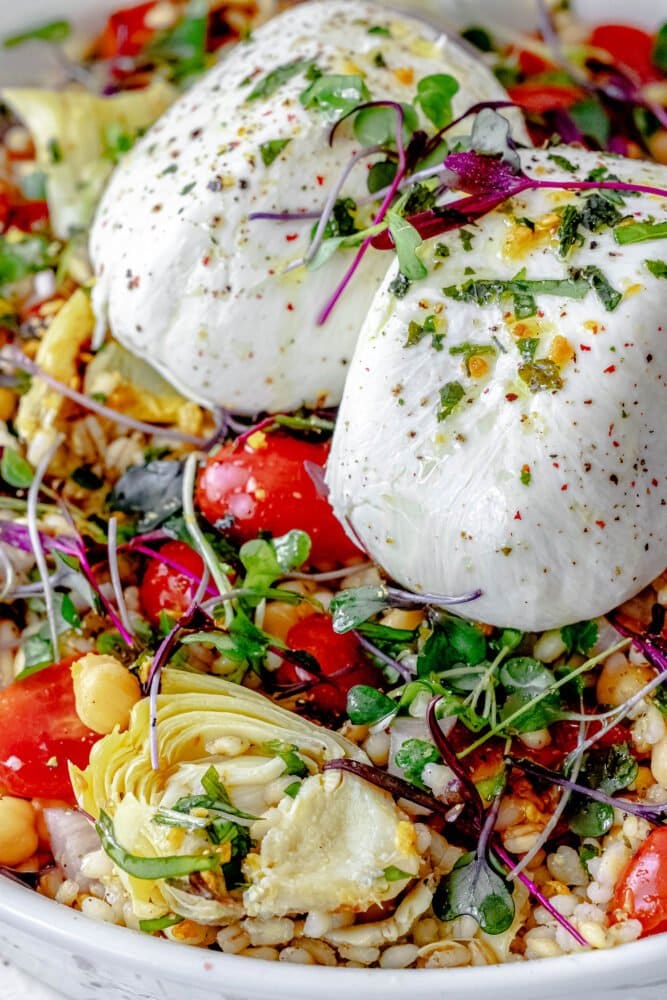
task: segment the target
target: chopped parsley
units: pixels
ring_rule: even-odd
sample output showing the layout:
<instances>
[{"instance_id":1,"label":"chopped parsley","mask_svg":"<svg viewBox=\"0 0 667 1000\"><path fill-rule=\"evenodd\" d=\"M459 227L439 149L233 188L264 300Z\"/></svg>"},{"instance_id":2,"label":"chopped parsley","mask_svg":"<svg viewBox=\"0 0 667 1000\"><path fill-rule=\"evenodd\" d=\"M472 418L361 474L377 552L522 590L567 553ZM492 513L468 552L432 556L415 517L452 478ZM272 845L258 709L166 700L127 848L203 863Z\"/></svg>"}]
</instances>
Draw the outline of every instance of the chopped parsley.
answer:
<instances>
[{"instance_id":1,"label":"chopped parsley","mask_svg":"<svg viewBox=\"0 0 667 1000\"><path fill-rule=\"evenodd\" d=\"M534 357L540 342L540 337L523 337L517 342L517 346L519 349L519 353L524 361L532 361Z\"/></svg>"},{"instance_id":2,"label":"chopped parsley","mask_svg":"<svg viewBox=\"0 0 667 1000\"><path fill-rule=\"evenodd\" d=\"M389 284L388 289L396 298L400 299L405 297L411 284L410 279L403 273L400 270L398 274Z\"/></svg>"},{"instance_id":3,"label":"chopped parsley","mask_svg":"<svg viewBox=\"0 0 667 1000\"><path fill-rule=\"evenodd\" d=\"M548 359L543 359L535 361L527 362L521 365L518 370L519 378L527 385L531 392L535 393L548 390L558 390L562 388L563 382L558 364Z\"/></svg>"},{"instance_id":4,"label":"chopped parsley","mask_svg":"<svg viewBox=\"0 0 667 1000\"><path fill-rule=\"evenodd\" d=\"M279 66L258 81L246 98L248 102L270 97L274 93L285 83L298 74L305 71L314 64L309 60L295 60Z\"/></svg>"},{"instance_id":5,"label":"chopped parsley","mask_svg":"<svg viewBox=\"0 0 667 1000\"><path fill-rule=\"evenodd\" d=\"M622 293L615 289L609 282L600 268L592 265L588 265L571 272L575 280L582 279L587 282L598 298L604 307L606 311L613 311L618 305L622 299Z\"/></svg>"},{"instance_id":6,"label":"chopped parsley","mask_svg":"<svg viewBox=\"0 0 667 1000\"><path fill-rule=\"evenodd\" d=\"M522 466L519 478L521 483L525 486L529 486L532 480L532 476L530 468L527 464Z\"/></svg>"},{"instance_id":7,"label":"chopped parsley","mask_svg":"<svg viewBox=\"0 0 667 1000\"><path fill-rule=\"evenodd\" d=\"M510 280L494 279L472 279L459 286L449 286L442 289L443 294L458 301L470 302L479 305L487 305L506 296L513 297L516 317L525 318L535 314L537 308L534 296L538 294L554 295L579 300L584 298L588 290L589 282L572 278L566 279L546 279L532 280L519 277Z\"/></svg>"},{"instance_id":8,"label":"chopped parsley","mask_svg":"<svg viewBox=\"0 0 667 1000\"><path fill-rule=\"evenodd\" d=\"M290 142L291 138L278 138L262 143L259 147L261 157L265 166L270 166Z\"/></svg>"},{"instance_id":9,"label":"chopped parsley","mask_svg":"<svg viewBox=\"0 0 667 1000\"><path fill-rule=\"evenodd\" d=\"M549 153L547 158L553 162L562 169L572 173L577 173L577 166L560 154L553 153Z\"/></svg>"},{"instance_id":10,"label":"chopped parsley","mask_svg":"<svg viewBox=\"0 0 667 1000\"><path fill-rule=\"evenodd\" d=\"M443 386L439 392L439 406L437 412L437 420L440 422L448 418L464 397L465 392L461 384L457 381L450 381Z\"/></svg>"},{"instance_id":11,"label":"chopped parsley","mask_svg":"<svg viewBox=\"0 0 667 1000\"><path fill-rule=\"evenodd\" d=\"M667 262L659 260L646 260L645 262L648 269L656 278L667 278Z\"/></svg>"},{"instance_id":12,"label":"chopped parsley","mask_svg":"<svg viewBox=\"0 0 667 1000\"><path fill-rule=\"evenodd\" d=\"M474 234L468 230L464 229L459 229L459 235L462 245L464 252L471 252L473 248L473 242Z\"/></svg>"},{"instance_id":13,"label":"chopped parsley","mask_svg":"<svg viewBox=\"0 0 667 1000\"><path fill-rule=\"evenodd\" d=\"M71 26L69 22L64 20L57 20L39 26L30 30L4 38L2 44L4 48L11 48L19 46L30 40L35 40L44 41L52 43L60 43L67 39L71 33Z\"/></svg>"}]
</instances>

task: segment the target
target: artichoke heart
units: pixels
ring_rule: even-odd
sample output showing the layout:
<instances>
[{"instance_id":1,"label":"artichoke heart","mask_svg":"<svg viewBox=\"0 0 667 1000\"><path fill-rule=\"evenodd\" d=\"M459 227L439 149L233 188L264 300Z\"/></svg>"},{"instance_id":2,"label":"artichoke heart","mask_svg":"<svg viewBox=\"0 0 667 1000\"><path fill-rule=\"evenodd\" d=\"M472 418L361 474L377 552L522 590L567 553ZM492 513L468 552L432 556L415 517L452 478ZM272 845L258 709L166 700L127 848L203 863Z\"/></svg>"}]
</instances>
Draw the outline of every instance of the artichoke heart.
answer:
<instances>
[{"instance_id":1,"label":"artichoke heart","mask_svg":"<svg viewBox=\"0 0 667 1000\"><path fill-rule=\"evenodd\" d=\"M134 706L127 731L114 731L94 746L87 769L69 768L79 806L101 820L97 827L112 831L112 850L105 835L102 842L114 863L114 878L121 882L140 921L174 913L207 925L248 916L266 917L310 911L361 911L398 894L420 869L413 825L389 795L351 774L321 771L327 761L345 757L368 763L363 751L341 736L281 708L262 695L219 678L166 669L157 706L160 769L151 768L149 700L145 698ZM190 878L156 877L154 859L162 859L166 873L189 866ZM197 865L197 857L214 861Z\"/></svg>"}]
</instances>

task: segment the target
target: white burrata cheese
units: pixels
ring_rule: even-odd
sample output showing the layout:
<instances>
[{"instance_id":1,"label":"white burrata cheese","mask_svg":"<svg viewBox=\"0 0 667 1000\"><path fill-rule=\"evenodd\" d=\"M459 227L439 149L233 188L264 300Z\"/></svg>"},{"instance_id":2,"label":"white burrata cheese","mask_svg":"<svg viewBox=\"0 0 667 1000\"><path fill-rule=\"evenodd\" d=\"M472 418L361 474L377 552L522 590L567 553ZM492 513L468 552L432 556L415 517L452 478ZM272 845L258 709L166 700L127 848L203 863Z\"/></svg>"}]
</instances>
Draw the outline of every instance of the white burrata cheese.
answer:
<instances>
[{"instance_id":1,"label":"white burrata cheese","mask_svg":"<svg viewBox=\"0 0 667 1000\"><path fill-rule=\"evenodd\" d=\"M539 630L598 616L634 595L665 567L667 439L665 432L667 353L665 265L646 264L667 259L667 243L657 239L625 246L616 241L613 226L602 224L597 232L580 224L578 241L563 258L560 252L558 230L566 204L584 209L593 193L538 190L521 194L467 228L468 240L455 231L423 245L428 277L412 284L403 298L394 298L389 287L397 268L390 271L362 330L344 393L327 473L334 508L390 576L413 590L454 594L481 589L482 597L457 609L459 614L500 626ZM483 304L458 300L442 290L477 279L511 279L524 269L528 280L571 279L571 269L599 268L582 273L601 290L579 299L536 291L536 314L519 320L511 294ZM574 173L563 169L562 159L545 151L520 154L525 172L545 178L582 179L600 165L623 180L667 188L667 170L659 166L566 149ZM616 208L622 216L667 221L667 198L630 193ZM605 281L623 297L610 312L603 303Z\"/></svg>"},{"instance_id":2,"label":"white burrata cheese","mask_svg":"<svg viewBox=\"0 0 667 1000\"><path fill-rule=\"evenodd\" d=\"M241 43L166 113L119 165L100 204L90 240L96 278L93 300L100 330L108 323L114 336L129 349L149 361L184 394L205 405L222 405L241 413L295 409L302 404L338 404L361 323L388 265L384 255L369 253L345 296L326 325L317 326L317 316L353 259L354 250L342 251L320 271L284 270L305 254L314 220L248 220L253 212L319 211L344 167L359 147L349 122L340 127L331 146L328 141L333 115L304 107L299 98L309 83L307 67L312 64L323 73L361 77L373 98L412 102L422 76L449 72L461 84L452 104L457 115L479 100L503 98L504 92L488 69L426 24L372 4L331 0L299 5L258 29L248 43ZM357 201L367 195L367 166L382 154L357 164L342 192ZM275 71L280 75L272 93L250 99L253 90ZM298 60L301 68L290 77L283 67ZM279 151L275 140L287 143Z\"/></svg>"}]
</instances>

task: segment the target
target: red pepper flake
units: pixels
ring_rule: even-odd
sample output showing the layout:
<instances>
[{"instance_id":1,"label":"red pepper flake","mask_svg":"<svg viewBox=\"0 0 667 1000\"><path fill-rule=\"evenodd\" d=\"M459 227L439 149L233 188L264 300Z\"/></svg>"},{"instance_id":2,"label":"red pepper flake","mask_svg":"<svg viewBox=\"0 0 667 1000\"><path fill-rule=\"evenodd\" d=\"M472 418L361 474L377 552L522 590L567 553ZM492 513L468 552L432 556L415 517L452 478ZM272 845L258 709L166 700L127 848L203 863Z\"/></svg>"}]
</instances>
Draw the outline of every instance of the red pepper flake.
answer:
<instances>
[{"instance_id":1,"label":"red pepper flake","mask_svg":"<svg viewBox=\"0 0 667 1000\"><path fill-rule=\"evenodd\" d=\"M616 370L616 366L612 364L605 369L604 369L603 373L614 373Z\"/></svg>"},{"instance_id":2,"label":"red pepper flake","mask_svg":"<svg viewBox=\"0 0 667 1000\"><path fill-rule=\"evenodd\" d=\"M656 488L658 487L659 483L658 479L654 478L651 481L652 485Z\"/></svg>"},{"instance_id":3,"label":"red pepper flake","mask_svg":"<svg viewBox=\"0 0 667 1000\"><path fill-rule=\"evenodd\" d=\"M512 402L516 401L518 399L518 395L514 393L506 393L505 397L507 401Z\"/></svg>"},{"instance_id":4,"label":"red pepper flake","mask_svg":"<svg viewBox=\"0 0 667 1000\"><path fill-rule=\"evenodd\" d=\"M592 399L587 399L589 400L584 400L584 405L592 405L593 401Z\"/></svg>"},{"instance_id":5,"label":"red pepper flake","mask_svg":"<svg viewBox=\"0 0 667 1000\"><path fill-rule=\"evenodd\" d=\"M595 523L600 529L604 529L606 526L606 522L603 520L596 520Z\"/></svg>"},{"instance_id":6,"label":"red pepper flake","mask_svg":"<svg viewBox=\"0 0 667 1000\"><path fill-rule=\"evenodd\" d=\"M298 237L298 233L289 233L291 234L287 234L285 238L287 242L291 242L297 239Z\"/></svg>"},{"instance_id":7,"label":"red pepper flake","mask_svg":"<svg viewBox=\"0 0 667 1000\"><path fill-rule=\"evenodd\" d=\"M517 510L515 514L513 519L516 520L522 520L522 518L520 513L521 512Z\"/></svg>"},{"instance_id":8,"label":"red pepper flake","mask_svg":"<svg viewBox=\"0 0 667 1000\"><path fill-rule=\"evenodd\" d=\"M558 462L553 462L552 464L554 468L558 469L560 466Z\"/></svg>"},{"instance_id":9,"label":"red pepper flake","mask_svg":"<svg viewBox=\"0 0 667 1000\"><path fill-rule=\"evenodd\" d=\"M614 427L614 423L611 423L608 428L608 436L611 436L613 432Z\"/></svg>"},{"instance_id":10,"label":"red pepper flake","mask_svg":"<svg viewBox=\"0 0 667 1000\"><path fill-rule=\"evenodd\" d=\"M589 352L591 351L591 347L587 345L584 344L580 344L580 350Z\"/></svg>"},{"instance_id":11,"label":"red pepper flake","mask_svg":"<svg viewBox=\"0 0 667 1000\"><path fill-rule=\"evenodd\" d=\"M287 305L286 307L288 311L294 311L294 305L291 303L287 303Z\"/></svg>"},{"instance_id":12,"label":"red pepper flake","mask_svg":"<svg viewBox=\"0 0 667 1000\"><path fill-rule=\"evenodd\" d=\"M612 441L613 447L617 448L620 447L619 442L617 441Z\"/></svg>"},{"instance_id":13,"label":"red pepper flake","mask_svg":"<svg viewBox=\"0 0 667 1000\"><path fill-rule=\"evenodd\" d=\"M205 256L202 261L203 266L209 266L210 262L210 258L209 256Z\"/></svg>"},{"instance_id":14,"label":"red pepper flake","mask_svg":"<svg viewBox=\"0 0 667 1000\"><path fill-rule=\"evenodd\" d=\"M567 491L568 489L568 484L563 484L561 487L561 491Z\"/></svg>"},{"instance_id":15,"label":"red pepper flake","mask_svg":"<svg viewBox=\"0 0 667 1000\"><path fill-rule=\"evenodd\" d=\"M316 176L317 184L322 187L325 181L325 177L322 175L318 175Z\"/></svg>"}]
</instances>

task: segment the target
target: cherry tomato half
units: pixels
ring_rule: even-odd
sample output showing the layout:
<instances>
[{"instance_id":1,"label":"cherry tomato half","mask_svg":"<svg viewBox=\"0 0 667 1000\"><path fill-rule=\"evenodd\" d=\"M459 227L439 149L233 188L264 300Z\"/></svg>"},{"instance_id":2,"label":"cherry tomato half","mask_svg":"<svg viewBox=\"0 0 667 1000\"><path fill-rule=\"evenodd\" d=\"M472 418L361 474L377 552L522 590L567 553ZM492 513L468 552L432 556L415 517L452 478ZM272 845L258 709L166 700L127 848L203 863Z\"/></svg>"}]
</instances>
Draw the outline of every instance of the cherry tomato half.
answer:
<instances>
[{"instance_id":1,"label":"cherry tomato half","mask_svg":"<svg viewBox=\"0 0 667 1000\"><path fill-rule=\"evenodd\" d=\"M568 108L584 97L583 91L576 86L535 82L528 81L509 88L508 92L510 99L520 106L525 111L536 114L541 114L556 109Z\"/></svg>"},{"instance_id":2,"label":"cherry tomato half","mask_svg":"<svg viewBox=\"0 0 667 1000\"><path fill-rule=\"evenodd\" d=\"M358 641L351 633L338 634L333 631L331 616L324 614L315 614L298 622L291 627L286 638L286 645L291 649L307 652L317 660L323 677L327 679L313 685L308 692L316 707L325 712L340 713L345 712L348 690L358 684L377 686L382 682L382 675L367 659ZM303 675L295 664L285 662L276 673L276 679L282 684L288 685L303 680Z\"/></svg>"},{"instance_id":3,"label":"cherry tomato half","mask_svg":"<svg viewBox=\"0 0 667 1000\"><path fill-rule=\"evenodd\" d=\"M661 74L654 65L652 59L654 40L653 36L639 28L624 24L605 24L595 27L588 42L594 47L606 50L612 58L612 62L635 72L643 84L660 78Z\"/></svg>"},{"instance_id":4,"label":"cherry tomato half","mask_svg":"<svg viewBox=\"0 0 667 1000\"><path fill-rule=\"evenodd\" d=\"M328 566L346 562L361 554L358 549L346 536L327 499L319 494L304 464L308 462L323 469L329 453L329 443L304 441L280 432L258 434L258 445L254 447L247 443L239 448L229 443L212 456L200 474L197 490L197 500L203 514L212 523L219 526L229 519L229 526L224 528L226 534L240 542L255 538L262 531L278 536L294 529L300 529L308 533L312 541L311 558L312 564Z\"/></svg>"},{"instance_id":5,"label":"cherry tomato half","mask_svg":"<svg viewBox=\"0 0 667 1000\"><path fill-rule=\"evenodd\" d=\"M623 872L616 886L611 908L624 910L630 917L639 920L642 925L644 935L651 935L667 930L667 828L663 827L653 830Z\"/></svg>"},{"instance_id":6,"label":"cherry tomato half","mask_svg":"<svg viewBox=\"0 0 667 1000\"><path fill-rule=\"evenodd\" d=\"M91 746L101 738L85 726L77 716L70 668L72 657L19 681L15 681L0 692L0 787L10 794L25 798L34 797L58 799L73 803L74 797L68 773L68 760L82 768L87 765Z\"/></svg>"},{"instance_id":7,"label":"cherry tomato half","mask_svg":"<svg viewBox=\"0 0 667 1000\"><path fill-rule=\"evenodd\" d=\"M146 16L157 4L157 0L151 0L139 5L118 10L110 16L97 45L97 53L101 59L113 59L119 57L132 57L138 55L141 51L153 38L156 30L146 24Z\"/></svg>"},{"instance_id":8,"label":"cherry tomato half","mask_svg":"<svg viewBox=\"0 0 667 1000\"><path fill-rule=\"evenodd\" d=\"M178 617L185 613L193 598L204 570L204 562L197 552L184 542L176 540L165 543L159 550L159 558L149 563L140 586L140 600L148 620L155 626L159 625L160 614L164 611Z\"/></svg>"}]
</instances>

